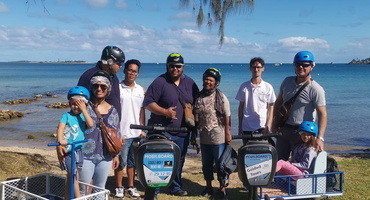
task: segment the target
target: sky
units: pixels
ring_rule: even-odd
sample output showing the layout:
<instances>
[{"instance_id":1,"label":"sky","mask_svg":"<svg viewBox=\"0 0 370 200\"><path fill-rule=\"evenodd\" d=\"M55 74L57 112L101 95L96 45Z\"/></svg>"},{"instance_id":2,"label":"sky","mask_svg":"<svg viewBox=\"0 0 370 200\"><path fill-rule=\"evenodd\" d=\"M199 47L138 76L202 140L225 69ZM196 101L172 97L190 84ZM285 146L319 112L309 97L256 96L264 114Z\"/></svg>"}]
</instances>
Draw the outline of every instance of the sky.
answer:
<instances>
[{"instance_id":1,"label":"sky","mask_svg":"<svg viewBox=\"0 0 370 200\"><path fill-rule=\"evenodd\" d=\"M370 57L370 1L366 0L351 1L323 0L256 0L252 9L245 9L228 15L225 24L225 38L224 43L220 48L218 32L218 23L211 27L206 26L198 27L196 23L197 8L202 0L192 0L187 8L177 0L0 0L0 62L27 60L32 61L60 61L81 60L89 62L95 62L99 60L103 48L108 45L115 45L123 50L127 59L138 59L145 63L164 63L168 55L174 51L182 54L186 63L248 63L252 57L262 57L266 63L291 63L295 54L299 51L306 50L310 51L315 55L316 63L347 63L354 59L362 59ZM203 5L206 22L209 5Z\"/></svg>"}]
</instances>

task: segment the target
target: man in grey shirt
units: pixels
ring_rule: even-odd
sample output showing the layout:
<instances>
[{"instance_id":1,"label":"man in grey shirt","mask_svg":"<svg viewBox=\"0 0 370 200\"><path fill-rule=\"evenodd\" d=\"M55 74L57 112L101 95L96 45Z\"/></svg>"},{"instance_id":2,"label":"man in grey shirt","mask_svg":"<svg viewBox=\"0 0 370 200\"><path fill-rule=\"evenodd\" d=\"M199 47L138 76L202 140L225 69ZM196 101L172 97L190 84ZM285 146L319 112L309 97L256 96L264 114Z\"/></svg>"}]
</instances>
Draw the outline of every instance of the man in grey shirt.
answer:
<instances>
[{"instance_id":1,"label":"man in grey shirt","mask_svg":"<svg viewBox=\"0 0 370 200\"><path fill-rule=\"evenodd\" d=\"M272 128L272 132L282 132L282 136L278 137L276 146L278 153L278 159L288 160L291 152L297 144L301 143L300 137L297 131L298 126L304 121L310 121L315 122L316 120L319 127L319 131L316 139L317 151L324 151L324 139L327 123L327 117L325 93L324 89L315 81L311 79L311 72L315 66L315 62L313 54L307 51L299 51L294 58L294 63L296 76L286 77L280 87L279 94L275 103L274 112L274 119ZM303 89L297 97L292 105L288 119L283 127L277 127L276 115L280 106L294 96L295 94L308 80L308 85Z\"/></svg>"}]
</instances>

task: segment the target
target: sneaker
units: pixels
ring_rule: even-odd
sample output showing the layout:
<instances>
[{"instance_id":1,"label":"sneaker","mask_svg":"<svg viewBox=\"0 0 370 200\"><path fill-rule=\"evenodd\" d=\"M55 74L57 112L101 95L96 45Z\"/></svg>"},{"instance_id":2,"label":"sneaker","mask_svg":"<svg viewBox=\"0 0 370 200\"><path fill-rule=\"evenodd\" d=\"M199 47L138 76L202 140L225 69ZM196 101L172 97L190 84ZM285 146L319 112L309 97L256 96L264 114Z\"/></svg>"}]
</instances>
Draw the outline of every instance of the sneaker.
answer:
<instances>
[{"instance_id":1,"label":"sneaker","mask_svg":"<svg viewBox=\"0 0 370 200\"><path fill-rule=\"evenodd\" d=\"M181 190L182 189L175 191L173 194L173 195L178 196L187 196L187 191Z\"/></svg>"},{"instance_id":2,"label":"sneaker","mask_svg":"<svg viewBox=\"0 0 370 200\"><path fill-rule=\"evenodd\" d=\"M119 187L115 189L116 192L115 197L118 198L124 198L124 188L123 187Z\"/></svg>"},{"instance_id":3,"label":"sneaker","mask_svg":"<svg viewBox=\"0 0 370 200\"><path fill-rule=\"evenodd\" d=\"M205 187L205 189L201 192L201 196L206 197L212 196L214 193L213 188L211 187Z\"/></svg>"},{"instance_id":4,"label":"sneaker","mask_svg":"<svg viewBox=\"0 0 370 200\"><path fill-rule=\"evenodd\" d=\"M133 199L137 199L141 197L142 196L138 193L136 188L135 187L131 187L125 190L126 196L128 196Z\"/></svg>"}]
</instances>

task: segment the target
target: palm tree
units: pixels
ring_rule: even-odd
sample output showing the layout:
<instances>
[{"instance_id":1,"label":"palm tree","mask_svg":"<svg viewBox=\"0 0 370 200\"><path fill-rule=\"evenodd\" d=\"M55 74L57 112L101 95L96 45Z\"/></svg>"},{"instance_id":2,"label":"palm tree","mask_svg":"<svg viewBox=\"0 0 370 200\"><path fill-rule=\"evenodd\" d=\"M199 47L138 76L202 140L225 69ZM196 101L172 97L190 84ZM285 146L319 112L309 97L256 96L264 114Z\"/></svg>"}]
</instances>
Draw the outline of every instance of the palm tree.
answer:
<instances>
[{"instance_id":1,"label":"palm tree","mask_svg":"<svg viewBox=\"0 0 370 200\"><path fill-rule=\"evenodd\" d=\"M219 42L221 47L224 41L224 30L226 18L227 14L235 13L243 11L252 11L254 3L254 0L199 0L199 6L196 5L196 3L193 3L193 10L195 11L196 7L198 7L197 22L198 27L202 27L204 20L203 5L209 5L208 19L207 26L212 27L213 25L213 21L219 25L219 31L218 33L220 37ZM188 7L190 4L190 0L180 0L180 3Z\"/></svg>"}]
</instances>

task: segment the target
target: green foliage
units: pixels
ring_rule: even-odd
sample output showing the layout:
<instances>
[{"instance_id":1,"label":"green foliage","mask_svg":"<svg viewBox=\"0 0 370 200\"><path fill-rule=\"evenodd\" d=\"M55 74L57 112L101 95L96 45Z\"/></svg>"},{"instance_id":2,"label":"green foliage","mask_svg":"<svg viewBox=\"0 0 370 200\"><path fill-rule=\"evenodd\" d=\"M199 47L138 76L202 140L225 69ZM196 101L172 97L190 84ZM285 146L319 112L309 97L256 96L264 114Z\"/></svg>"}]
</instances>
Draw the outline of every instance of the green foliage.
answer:
<instances>
[{"instance_id":1,"label":"green foliage","mask_svg":"<svg viewBox=\"0 0 370 200\"><path fill-rule=\"evenodd\" d=\"M198 27L202 26L204 19L203 8L203 4L208 5L209 9L208 16L208 21L207 26L213 26L213 20L219 25L219 35L220 37L219 42L221 47L224 41L224 34L225 22L228 14L237 13L244 10L251 11L254 4L254 0L203 0L199 0L199 9L197 17L197 23ZM180 0L180 3L185 6L189 6L190 0ZM195 10L197 6L193 4L193 10Z\"/></svg>"}]
</instances>

